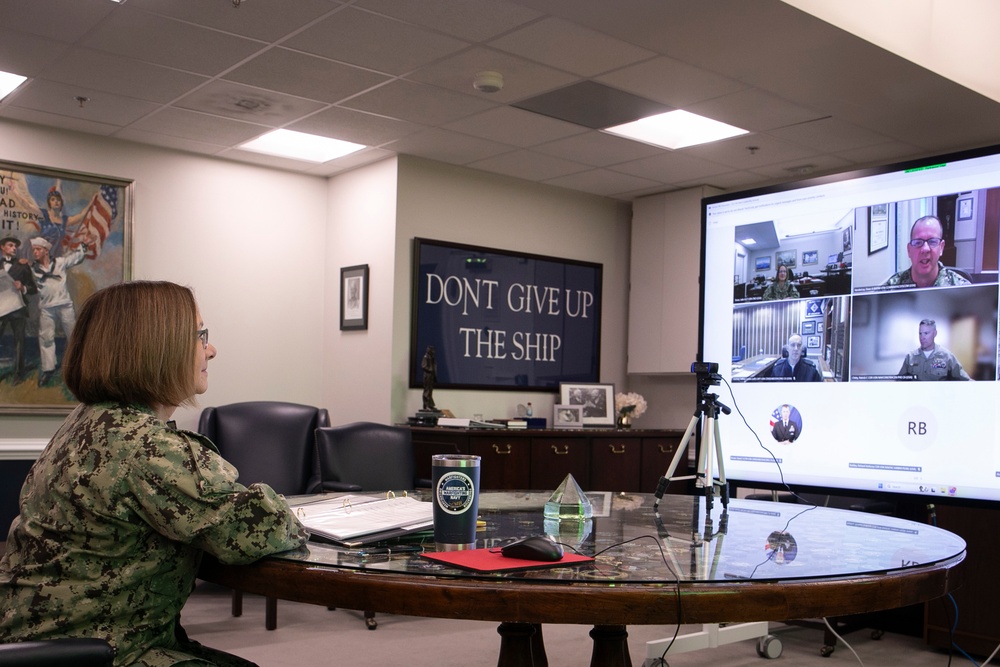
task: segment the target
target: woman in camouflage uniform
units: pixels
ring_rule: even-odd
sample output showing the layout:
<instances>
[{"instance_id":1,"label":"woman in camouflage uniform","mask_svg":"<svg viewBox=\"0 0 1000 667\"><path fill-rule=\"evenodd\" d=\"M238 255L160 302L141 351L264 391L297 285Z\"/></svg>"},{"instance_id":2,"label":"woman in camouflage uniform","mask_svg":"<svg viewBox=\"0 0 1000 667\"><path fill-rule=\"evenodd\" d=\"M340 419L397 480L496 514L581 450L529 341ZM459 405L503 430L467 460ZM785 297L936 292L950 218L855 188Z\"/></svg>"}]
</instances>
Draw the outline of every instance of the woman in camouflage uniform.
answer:
<instances>
[{"instance_id":1,"label":"woman in camouflage uniform","mask_svg":"<svg viewBox=\"0 0 1000 667\"><path fill-rule=\"evenodd\" d=\"M20 513L11 525L4 558L0 562L0 642L59 637L97 637L107 639L117 650L115 665L252 665L247 660L189 641L179 623L179 613L192 589L203 551L227 563L248 563L266 555L300 547L308 537L283 498L263 483L246 487L236 482L237 473L207 438L192 432L175 430L166 423L178 405L190 403L208 388L207 363L216 355L190 289L166 282L132 282L112 286L94 294L84 305L66 351L63 370L65 383L81 403L67 418L29 472L20 495Z\"/></svg>"}]
</instances>

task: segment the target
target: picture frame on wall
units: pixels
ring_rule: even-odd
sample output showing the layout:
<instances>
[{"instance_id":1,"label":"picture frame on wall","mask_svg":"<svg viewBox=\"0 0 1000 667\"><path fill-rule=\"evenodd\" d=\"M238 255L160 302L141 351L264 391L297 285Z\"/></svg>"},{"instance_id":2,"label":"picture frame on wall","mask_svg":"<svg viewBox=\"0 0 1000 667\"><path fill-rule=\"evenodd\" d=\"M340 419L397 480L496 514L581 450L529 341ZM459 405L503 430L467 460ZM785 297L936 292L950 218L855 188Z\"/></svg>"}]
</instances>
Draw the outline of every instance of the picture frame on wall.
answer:
<instances>
[{"instance_id":1,"label":"picture frame on wall","mask_svg":"<svg viewBox=\"0 0 1000 667\"><path fill-rule=\"evenodd\" d=\"M0 207L0 245L14 262L0 270L0 414L66 414L79 403L62 382L60 366L76 315L85 300L97 290L132 279L132 205L133 181L0 160L0 183L3 203ZM40 304L69 298L69 306L44 307Z\"/></svg>"},{"instance_id":2,"label":"picture frame on wall","mask_svg":"<svg viewBox=\"0 0 1000 667\"><path fill-rule=\"evenodd\" d=\"M776 267L779 267L783 265L791 269L792 268L796 267L796 250L788 250L786 251L776 251Z\"/></svg>"},{"instance_id":3,"label":"picture frame on wall","mask_svg":"<svg viewBox=\"0 0 1000 667\"><path fill-rule=\"evenodd\" d=\"M368 326L369 276L369 266L365 264L341 268L340 321L340 330L366 330Z\"/></svg>"},{"instance_id":4,"label":"picture frame on wall","mask_svg":"<svg viewBox=\"0 0 1000 667\"><path fill-rule=\"evenodd\" d=\"M820 348L820 336L814 335L807 337L807 348L811 349Z\"/></svg>"},{"instance_id":5,"label":"picture frame on wall","mask_svg":"<svg viewBox=\"0 0 1000 667\"><path fill-rule=\"evenodd\" d=\"M581 422L583 426L615 426L614 384L600 383L564 383L559 384L560 405L579 406L581 410Z\"/></svg>"},{"instance_id":6,"label":"picture frame on wall","mask_svg":"<svg viewBox=\"0 0 1000 667\"><path fill-rule=\"evenodd\" d=\"M553 428L583 428L583 416L582 418L583 405L557 404L553 406Z\"/></svg>"},{"instance_id":7,"label":"picture frame on wall","mask_svg":"<svg viewBox=\"0 0 1000 667\"><path fill-rule=\"evenodd\" d=\"M973 199L969 197L958 199L957 212L957 219L960 221L971 220L973 217Z\"/></svg>"},{"instance_id":8,"label":"picture frame on wall","mask_svg":"<svg viewBox=\"0 0 1000 667\"><path fill-rule=\"evenodd\" d=\"M802 265L814 265L818 264L818 250L811 250L807 251L803 251L802 256Z\"/></svg>"},{"instance_id":9,"label":"picture frame on wall","mask_svg":"<svg viewBox=\"0 0 1000 667\"><path fill-rule=\"evenodd\" d=\"M888 208L887 204L871 205L868 226L869 247L868 254L871 255L887 248L889 244L888 224Z\"/></svg>"}]
</instances>

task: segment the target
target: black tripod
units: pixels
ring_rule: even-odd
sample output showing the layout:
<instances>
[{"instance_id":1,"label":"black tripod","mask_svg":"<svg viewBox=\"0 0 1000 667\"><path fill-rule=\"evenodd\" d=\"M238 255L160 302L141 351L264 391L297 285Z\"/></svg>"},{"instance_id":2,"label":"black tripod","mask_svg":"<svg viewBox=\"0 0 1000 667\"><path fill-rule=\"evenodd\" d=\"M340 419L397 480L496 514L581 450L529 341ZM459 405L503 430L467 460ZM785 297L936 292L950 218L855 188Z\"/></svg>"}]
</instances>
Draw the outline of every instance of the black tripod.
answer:
<instances>
[{"instance_id":1,"label":"black tripod","mask_svg":"<svg viewBox=\"0 0 1000 667\"><path fill-rule=\"evenodd\" d=\"M655 494L656 498L654 506L658 503L670 482L675 480L696 479L696 487L703 489L706 497L706 512L710 513L716 491L721 496L723 507L727 509L729 500L729 488L725 478L724 463L718 418L720 412L729 415L732 409L718 401L717 395L709 391L710 387L718 384L722 377L718 375L718 364L694 362L691 368L697 375L698 392L695 410L679 446L665 474L661 477ZM694 475L678 477L673 476L682 456L685 456L691 439L701 424L701 435L697 467ZM718 462L719 478L712 478L713 454Z\"/></svg>"}]
</instances>

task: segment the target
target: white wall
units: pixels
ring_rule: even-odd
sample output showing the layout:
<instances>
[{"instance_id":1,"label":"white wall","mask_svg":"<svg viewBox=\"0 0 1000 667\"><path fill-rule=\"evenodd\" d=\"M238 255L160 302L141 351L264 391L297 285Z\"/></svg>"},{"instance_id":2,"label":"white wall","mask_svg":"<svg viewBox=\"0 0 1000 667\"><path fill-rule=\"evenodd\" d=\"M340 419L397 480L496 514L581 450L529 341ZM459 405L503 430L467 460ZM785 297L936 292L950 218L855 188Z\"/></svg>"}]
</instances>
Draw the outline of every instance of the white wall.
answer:
<instances>
[{"instance_id":1,"label":"white wall","mask_svg":"<svg viewBox=\"0 0 1000 667\"><path fill-rule=\"evenodd\" d=\"M134 180L134 278L172 280L193 287L219 357L210 364L210 388L196 408L180 409L175 415L181 427L194 428L201 407L245 400L285 400L327 406L335 423L358 420L401 421L420 407L420 389L408 389L412 239L418 236L597 262L604 264L601 379L624 389L630 206L612 200L413 158L391 159L328 179L296 174L103 138L0 120L0 142L5 160ZM511 416L517 404L532 401L536 415L549 417L555 393L437 390L435 401L461 415L479 412L492 417ZM339 269L368 263L371 273L368 331L339 331ZM48 439L63 417L0 415L0 438Z\"/></svg>"},{"instance_id":2,"label":"white wall","mask_svg":"<svg viewBox=\"0 0 1000 667\"><path fill-rule=\"evenodd\" d=\"M134 278L168 280L192 286L220 356L210 364L210 389L198 402L203 406L253 399L281 399L315 404L321 397L322 367L320 363L324 340L325 250L327 212L326 179L213 159L115 140L0 120L0 146L5 160L134 180ZM49 438L63 417L0 415L0 438ZM200 409L180 409L175 415L181 427L194 427Z\"/></svg>"},{"instance_id":3,"label":"white wall","mask_svg":"<svg viewBox=\"0 0 1000 667\"><path fill-rule=\"evenodd\" d=\"M401 421L421 407L421 389L408 389L412 248L412 239L418 237L540 254L604 264L601 345L601 381L624 387L630 232L630 206L608 199L404 156L399 158L399 182L397 219L392 376L392 420ZM550 418L556 393L512 391L437 390L433 393L436 405L465 418L481 412L486 418L512 417L518 403L533 402L534 416Z\"/></svg>"},{"instance_id":4,"label":"white wall","mask_svg":"<svg viewBox=\"0 0 1000 667\"><path fill-rule=\"evenodd\" d=\"M327 269L322 404L329 409L333 424L360 421L390 422L391 360L393 356L395 274L395 250L397 159L392 158L331 178L328 186L329 224L326 245ZM340 331L340 268L361 264L369 264L369 309L367 330Z\"/></svg>"}]
</instances>

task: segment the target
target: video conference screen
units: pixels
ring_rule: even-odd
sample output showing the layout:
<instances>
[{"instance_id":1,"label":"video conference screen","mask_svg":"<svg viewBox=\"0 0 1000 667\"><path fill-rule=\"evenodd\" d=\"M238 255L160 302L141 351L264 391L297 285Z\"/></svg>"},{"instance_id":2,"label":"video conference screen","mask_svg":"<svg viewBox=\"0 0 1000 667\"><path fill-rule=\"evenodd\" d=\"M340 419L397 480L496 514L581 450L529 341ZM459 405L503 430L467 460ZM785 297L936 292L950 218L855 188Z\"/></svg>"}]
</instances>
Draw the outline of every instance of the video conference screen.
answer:
<instances>
[{"instance_id":1,"label":"video conference screen","mask_svg":"<svg viewBox=\"0 0 1000 667\"><path fill-rule=\"evenodd\" d=\"M702 361L719 363L719 373L732 388L735 404L755 433L735 413L718 417L726 476L738 481L801 486L921 495L930 498L1000 501L1000 462L997 421L1000 399L998 376L998 267L1000 256L1000 146L876 169L799 182L780 187L722 195L703 200ZM722 388L718 398L725 403L729 392Z\"/></svg>"}]
</instances>

